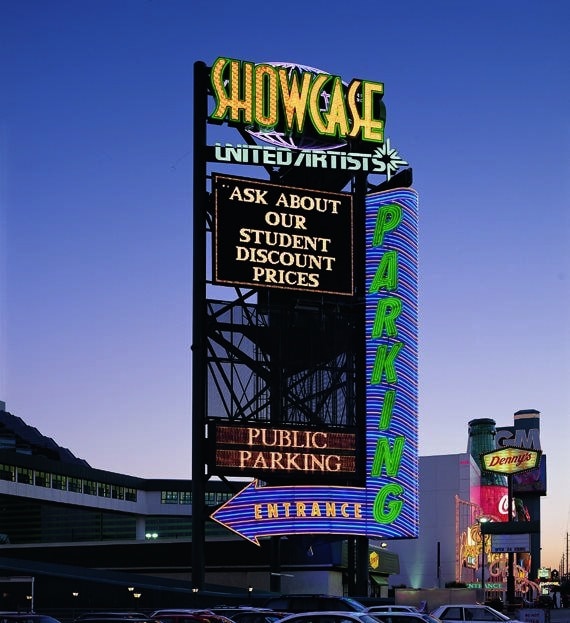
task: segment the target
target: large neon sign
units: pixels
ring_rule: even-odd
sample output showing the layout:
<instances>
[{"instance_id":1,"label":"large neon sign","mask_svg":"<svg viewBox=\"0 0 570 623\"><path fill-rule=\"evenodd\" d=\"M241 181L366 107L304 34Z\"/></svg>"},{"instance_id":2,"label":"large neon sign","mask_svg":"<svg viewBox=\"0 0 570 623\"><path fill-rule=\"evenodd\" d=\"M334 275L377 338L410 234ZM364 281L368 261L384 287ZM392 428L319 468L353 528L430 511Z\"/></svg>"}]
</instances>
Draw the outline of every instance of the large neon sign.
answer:
<instances>
[{"instance_id":1,"label":"large neon sign","mask_svg":"<svg viewBox=\"0 0 570 623\"><path fill-rule=\"evenodd\" d=\"M367 387L366 393L367 441L367 494L373 497L373 519L385 528L384 537L416 537L418 533L417 365L417 193L411 189L397 189L367 196L366 203L366 363Z\"/></svg>"},{"instance_id":2,"label":"large neon sign","mask_svg":"<svg viewBox=\"0 0 570 623\"><path fill-rule=\"evenodd\" d=\"M356 534L376 538L416 538L418 533L417 360L417 193L410 189L398 189L371 195L366 199L366 373L367 377L366 440L366 487L327 486L261 486L255 481L211 514L211 518L258 545L258 537L296 533Z\"/></svg>"},{"instance_id":3,"label":"large neon sign","mask_svg":"<svg viewBox=\"0 0 570 623\"><path fill-rule=\"evenodd\" d=\"M292 479L315 480L320 484L334 480L353 478L356 472L356 435L344 430L340 431L254 424L248 425L222 423L214 425L213 441L210 462L212 470L219 474L248 475L264 479L286 477L290 482Z\"/></svg>"},{"instance_id":4,"label":"large neon sign","mask_svg":"<svg viewBox=\"0 0 570 623\"><path fill-rule=\"evenodd\" d=\"M215 144L203 151L208 162L262 166L270 172L270 182L212 172L211 181L212 284L254 288L264 300L286 298L280 293L260 292L272 288L311 295L342 296L342 304L362 290L362 271L354 271L355 261L365 262L365 308L353 336L360 335L364 323L367 340L357 345L366 351L365 363L350 346L346 351L357 363L355 370L366 382L365 411L361 394L346 419L352 425L334 438L300 425L296 434L282 423L275 429L254 421L237 427L221 421L209 427L210 467L213 473L248 475L271 483L267 487L255 481L215 511L211 518L255 543L260 536L300 533L354 534L377 538L415 538L418 534L417 345L417 193L405 187L369 195L363 205L367 174L383 174L388 182L401 166L407 165L384 135L383 83L355 79L346 84L338 75L291 63L258 63L221 57L210 66L208 87L211 98L203 113L209 123L237 126L248 145ZM354 236L365 224L365 257L354 258ZM352 192L341 193L351 179ZM364 453L367 461L355 460Z\"/></svg>"},{"instance_id":5,"label":"large neon sign","mask_svg":"<svg viewBox=\"0 0 570 623\"><path fill-rule=\"evenodd\" d=\"M488 471L501 473L510 475L536 469L539 465L542 452L538 450L532 450L524 448L517 448L512 446L485 453L481 455L482 469Z\"/></svg>"},{"instance_id":6,"label":"large neon sign","mask_svg":"<svg viewBox=\"0 0 570 623\"><path fill-rule=\"evenodd\" d=\"M279 127L286 136L302 135L310 131L326 139L337 139L331 146L338 146L338 139L342 141L357 138L367 142L380 143L384 142L384 108L381 102L384 90L383 83L355 79L346 87L339 76L334 76L316 69L284 63L264 63L260 64L221 57L213 63L211 70L211 85L215 103L214 111L209 115L212 122L228 122L246 125L256 129L267 130Z\"/></svg>"}]
</instances>

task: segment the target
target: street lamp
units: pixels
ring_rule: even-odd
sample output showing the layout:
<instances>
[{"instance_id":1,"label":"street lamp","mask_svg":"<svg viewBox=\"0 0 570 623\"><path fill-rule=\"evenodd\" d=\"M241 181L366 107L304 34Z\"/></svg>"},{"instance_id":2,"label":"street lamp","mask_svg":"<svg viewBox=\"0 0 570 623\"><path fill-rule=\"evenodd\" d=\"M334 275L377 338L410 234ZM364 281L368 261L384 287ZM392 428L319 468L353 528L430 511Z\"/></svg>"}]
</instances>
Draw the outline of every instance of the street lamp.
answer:
<instances>
[{"instance_id":1,"label":"street lamp","mask_svg":"<svg viewBox=\"0 0 570 623\"><path fill-rule=\"evenodd\" d=\"M75 619L75 614L76 610L75 610L77 602L77 600L79 597L79 593L78 591L74 591L72 592L73 602L73 616Z\"/></svg>"},{"instance_id":2,"label":"street lamp","mask_svg":"<svg viewBox=\"0 0 570 623\"><path fill-rule=\"evenodd\" d=\"M482 550L481 578L481 584L483 596L483 601L486 602L485 595L486 590L485 583L486 552L485 550L486 540L486 534L484 530L484 525L490 520L486 517L480 517L479 520L481 538Z\"/></svg>"}]
</instances>

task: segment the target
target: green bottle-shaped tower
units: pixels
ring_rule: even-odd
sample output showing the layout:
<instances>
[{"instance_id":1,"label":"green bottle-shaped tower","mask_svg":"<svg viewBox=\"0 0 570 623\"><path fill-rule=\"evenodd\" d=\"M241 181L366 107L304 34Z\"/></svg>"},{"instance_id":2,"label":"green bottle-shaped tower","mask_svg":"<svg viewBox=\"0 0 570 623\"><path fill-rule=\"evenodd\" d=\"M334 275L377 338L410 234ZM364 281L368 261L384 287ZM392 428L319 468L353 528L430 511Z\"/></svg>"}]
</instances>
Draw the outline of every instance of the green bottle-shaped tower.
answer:
<instances>
[{"instance_id":1,"label":"green bottle-shaped tower","mask_svg":"<svg viewBox=\"0 0 570 623\"><path fill-rule=\"evenodd\" d=\"M471 487L471 501L480 505L485 516L494 521L508 521L508 486L506 476L497 473L481 471L479 487ZM489 418L481 418L469 421L469 434L468 451L480 469L482 468L481 454L495 450L495 438L496 432L494 420Z\"/></svg>"}]
</instances>

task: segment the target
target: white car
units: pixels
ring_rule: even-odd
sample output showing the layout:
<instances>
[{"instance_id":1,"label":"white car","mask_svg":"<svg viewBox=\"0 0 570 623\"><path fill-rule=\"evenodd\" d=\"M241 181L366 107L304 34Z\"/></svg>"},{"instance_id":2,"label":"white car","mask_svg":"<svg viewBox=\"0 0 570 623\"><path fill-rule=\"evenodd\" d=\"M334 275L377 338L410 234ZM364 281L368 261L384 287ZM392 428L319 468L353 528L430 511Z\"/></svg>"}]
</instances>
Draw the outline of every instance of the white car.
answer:
<instances>
[{"instance_id":1,"label":"white car","mask_svg":"<svg viewBox=\"0 0 570 623\"><path fill-rule=\"evenodd\" d=\"M315 612L309 612L294 614L285 617L278 623L379 623L379 619L366 612L348 611L317 611Z\"/></svg>"},{"instance_id":2,"label":"white car","mask_svg":"<svg viewBox=\"0 0 570 623\"><path fill-rule=\"evenodd\" d=\"M447 604L438 607L430 613L443 622L441 623L503 623L507 622L514 623L520 623L516 619L512 619L506 615L488 606L481 604Z\"/></svg>"},{"instance_id":3,"label":"white car","mask_svg":"<svg viewBox=\"0 0 570 623\"><path fill-rule=\"evenodd\" d=\"M379 622L384 623L441 623L439 619L432 615L418 612L403 611L391 612L386 611L382 612L370 612L371 615L377 618Z\"/></svg>"},{"instance_id":4,"label":"white car","mask_svg":"<svg viewBox=\"0 0 570 623\"><path fill-rule=\"evenodd\" d=\"M403 605L376 605L368 607L366 611L370 613L398 613L405 612L418 613L418 609L416 607Z\"/></svg>"}]
</instances>

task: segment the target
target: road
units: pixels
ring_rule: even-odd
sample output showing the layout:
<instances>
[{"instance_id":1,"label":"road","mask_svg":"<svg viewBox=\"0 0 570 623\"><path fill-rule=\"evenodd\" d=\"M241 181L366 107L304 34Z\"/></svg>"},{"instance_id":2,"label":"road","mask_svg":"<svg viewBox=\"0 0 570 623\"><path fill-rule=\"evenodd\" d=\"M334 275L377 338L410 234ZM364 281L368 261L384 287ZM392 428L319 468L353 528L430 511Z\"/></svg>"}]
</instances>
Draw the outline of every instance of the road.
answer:
<instances>
[{"instance_id":1,"label":"road","mask_svg":"<svg viewBox=\"0 0 570 623\"><path fill-rule=\"evenodd\" d=\"M570 608L564 608L556 609L550 609L550 623L570 623Z\"/></svg>"}]
</instances>

